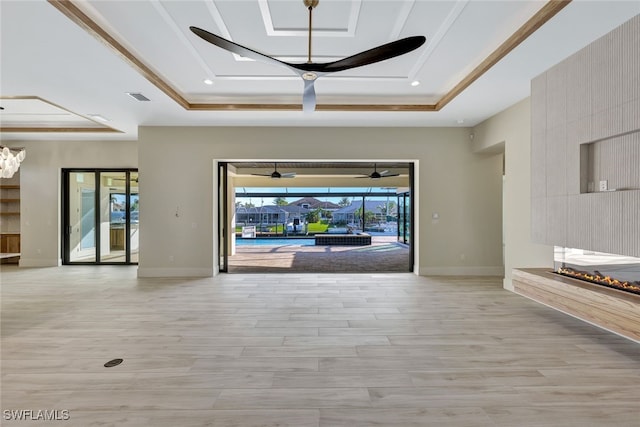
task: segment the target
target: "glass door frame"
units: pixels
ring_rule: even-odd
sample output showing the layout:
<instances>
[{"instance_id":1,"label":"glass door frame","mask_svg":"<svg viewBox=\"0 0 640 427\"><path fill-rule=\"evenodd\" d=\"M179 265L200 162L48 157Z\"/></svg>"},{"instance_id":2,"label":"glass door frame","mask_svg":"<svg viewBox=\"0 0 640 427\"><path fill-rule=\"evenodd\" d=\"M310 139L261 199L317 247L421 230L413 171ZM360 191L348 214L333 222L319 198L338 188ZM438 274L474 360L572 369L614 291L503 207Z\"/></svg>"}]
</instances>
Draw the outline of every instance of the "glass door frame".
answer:
<instances>
[{"instance_id":1,"label":"glass door frame","mask_svg":"<svg viewBox=\"0 0 640 427\"><path fill-rule=\"evenodd\" d=\"M131 205L131 173L138 173L138 168L62 168L62 201L61 212L62 216L61 225L61 239L62 265L137 265L138 262L131 262L131 215L130 211ZM100 180L102 173L107 173L120 172L125 174L125 230L124 234L125 240L125 262L101 261L101 238L100 217L98 213L100 212L101 190ZM95 201L94 211L95 243L95 259L92 261L71 261L71 240L70 238L72 226L70 222L70 203L71 201L69 192L70 180L70 176L74 173L94 173Z\"/></svg>"},{"instance_id":2,"label":"glass door frame","mask_svg":"<svg viewBox=\"0 0 640 427\"><path fill-rule=\"evenodd\" d=\"M228 262L231 232L227 232L230 226L227 222L229 219L228 212L229 208L228 203L228 162L218 162L218 200L217 207L218 223L217 227L218 245L218 256L217 265L219 273L224 273L228 272Z\"/></svg>"},{"instance_id":3,"label":"glass door frame","mask_svg":"<svg viewBox=\"0 0 640 427\"><path fill-rule=\"evenodd\" d=\"M410 257L410 263L409 267L410 271L414 271L414 252L415 206L414 173L414 163L409 164L409 191L402 192L397 194L398 216L397 238L398 242L409 245ZM408 228L407 225L407 219L408 221Z\"/></svg>"}]
</instances>

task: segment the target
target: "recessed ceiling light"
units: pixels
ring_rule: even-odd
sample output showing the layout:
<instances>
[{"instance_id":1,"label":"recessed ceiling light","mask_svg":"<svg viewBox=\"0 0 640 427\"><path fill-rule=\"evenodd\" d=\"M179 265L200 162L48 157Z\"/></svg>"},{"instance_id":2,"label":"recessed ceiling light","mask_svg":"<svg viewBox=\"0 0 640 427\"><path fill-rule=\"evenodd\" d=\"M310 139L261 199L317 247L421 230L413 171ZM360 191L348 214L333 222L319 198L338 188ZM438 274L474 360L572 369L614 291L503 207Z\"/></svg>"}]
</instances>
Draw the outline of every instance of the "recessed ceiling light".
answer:
<instances>
[{"instance_id":1,"label":"recessed ceiling light","mask_svg":"<svg viewBox=\"0 0 640 427\"><path fill-rule=\"evenodd\" d=\"M420 81L416 80L415 80L411 82L411 86L415 87L419 85L420 85Z\"/></svg>"},{"instance_id":2,"label":"recessed ceiling light","mask_svg":"<svg viewBox=\"0 0 640 427\"><path fill-rule=\"evenodd\" d=\"M213 85L214 81L213 83L213 80L207 78L206 80L205 78L203 82L208 85Z\"/></svg>"},{"instance_id":3,"label":"recessed ceiling light","mask_svg":"<svg viewBox=\"0 0 640 427\"><path fill-rule=\"evenodd\" d=\"M458 124L462 124L464 123L464 119L458 119L457 122Z\"/></svg>"},{"instance_id":4,"label":"recessed ceiling light","mask_svg":"<svg viewBox=\"0 0 640 427\"><path fill-rule=\"evenodd\" d=\"M139 101L151 101L147 97L140 93L138 93L126 92L126 94Z\"/></svg>"}]
</instances>

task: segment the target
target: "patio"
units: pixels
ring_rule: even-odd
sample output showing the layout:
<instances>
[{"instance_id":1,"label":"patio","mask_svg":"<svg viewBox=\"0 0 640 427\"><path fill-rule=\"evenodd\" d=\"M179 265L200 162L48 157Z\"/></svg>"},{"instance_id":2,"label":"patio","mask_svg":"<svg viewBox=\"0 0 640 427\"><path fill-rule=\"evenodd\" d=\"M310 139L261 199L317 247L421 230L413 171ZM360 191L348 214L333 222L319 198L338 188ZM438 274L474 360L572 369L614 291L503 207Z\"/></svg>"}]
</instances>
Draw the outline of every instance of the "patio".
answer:
<instances>
[{"instance_id":1,"label":"patio","mask_svg":"<svg viewBox=\"0 0 640 427\"><path fill-rule=\"evenodd\" d=\"M398 243L395 236L373 236L371 246L296 246L292 245L256 246L237 246L235 255L228 257L229 273L337 273L410 272L409 246Z\"/></svg>"}]
</instances>

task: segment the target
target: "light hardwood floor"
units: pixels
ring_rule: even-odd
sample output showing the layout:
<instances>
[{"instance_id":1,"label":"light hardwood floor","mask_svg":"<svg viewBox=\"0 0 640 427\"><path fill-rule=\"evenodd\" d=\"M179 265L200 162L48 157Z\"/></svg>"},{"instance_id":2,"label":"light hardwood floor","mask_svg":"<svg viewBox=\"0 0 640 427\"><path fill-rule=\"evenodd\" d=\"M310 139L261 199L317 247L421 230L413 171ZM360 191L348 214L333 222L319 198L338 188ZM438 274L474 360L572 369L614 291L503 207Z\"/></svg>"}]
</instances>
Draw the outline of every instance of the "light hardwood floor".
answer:
<instances>
[{"instance_id":1,"label":"light hardwood floor","mask_svg":"<svg viewBox=\"0 0 640 427\"><path fill-rule=\"evenodd\" d=\"M200 279L136 279L136 266L69 267L32 269L2 266L2 345L1 386L2 426L43 426L350 426L640 426L640 346L502 289L499 278L428 278L405 274L239 274ZM7 421L5 410L69 410L68 421ZM122 365L105 369L104 363L115 358L124 358Z\"/></svg>"}]
</instances>

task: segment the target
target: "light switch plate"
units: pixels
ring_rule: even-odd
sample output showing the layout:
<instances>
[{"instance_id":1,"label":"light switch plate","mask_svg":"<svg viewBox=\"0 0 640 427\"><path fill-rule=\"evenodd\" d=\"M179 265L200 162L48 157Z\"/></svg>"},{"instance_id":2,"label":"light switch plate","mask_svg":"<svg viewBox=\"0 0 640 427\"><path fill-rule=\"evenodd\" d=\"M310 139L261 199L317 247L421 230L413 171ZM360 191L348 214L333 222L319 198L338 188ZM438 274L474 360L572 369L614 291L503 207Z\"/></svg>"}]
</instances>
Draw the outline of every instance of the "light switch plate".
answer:
<instances>
[{"instance_id":1,"label":"light switch plate","mask_svg":"<svg viewBox=\"0 0 640 427\"><path fill-rule=\"evenodd\" d=\"M607 191L608 187L608 183L607 180L601 180L599 183L599 190L602 191Z\"/></svg>"}]
</instances>

